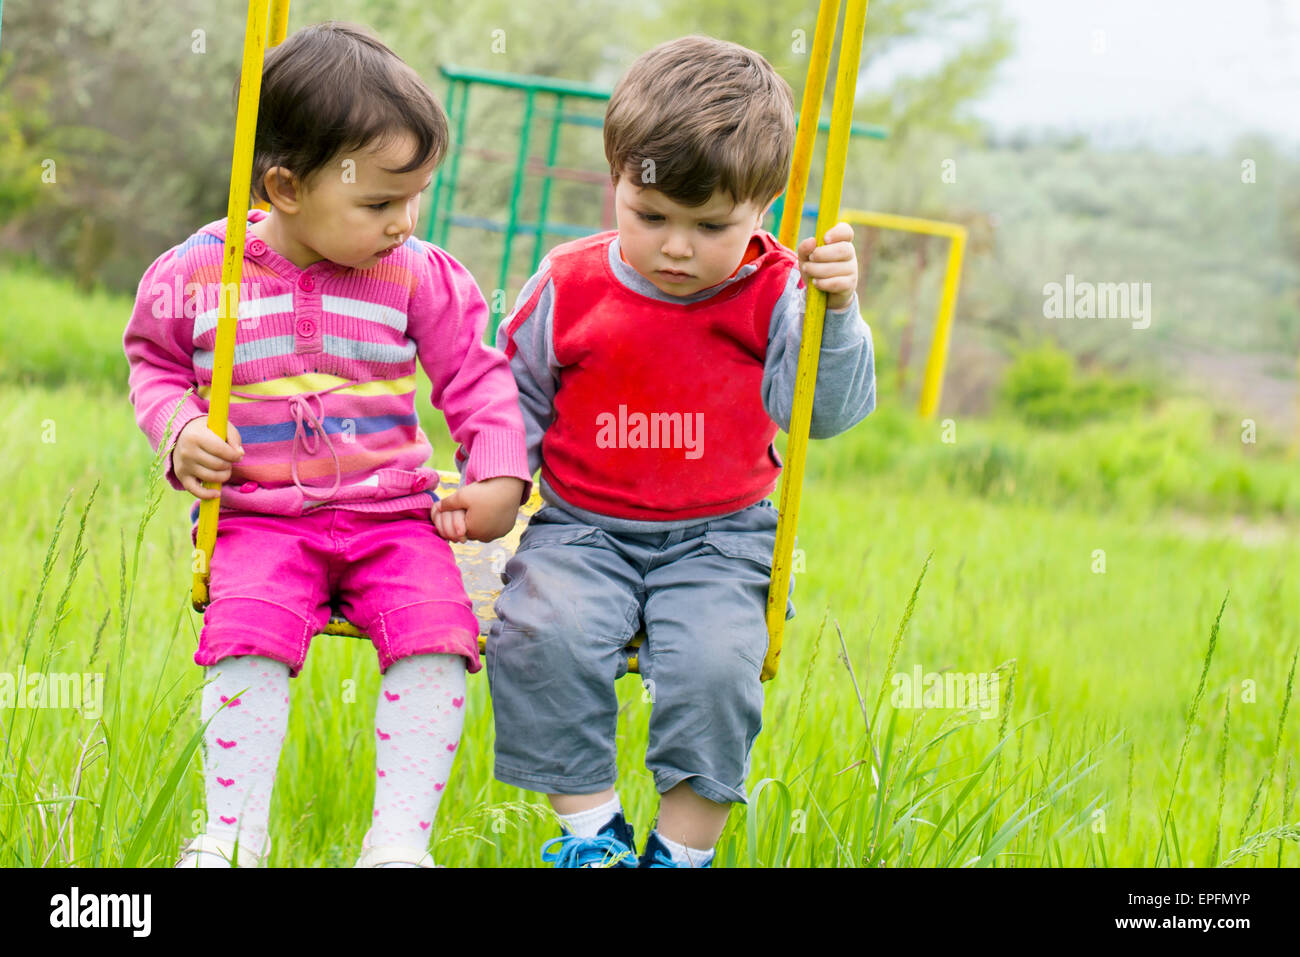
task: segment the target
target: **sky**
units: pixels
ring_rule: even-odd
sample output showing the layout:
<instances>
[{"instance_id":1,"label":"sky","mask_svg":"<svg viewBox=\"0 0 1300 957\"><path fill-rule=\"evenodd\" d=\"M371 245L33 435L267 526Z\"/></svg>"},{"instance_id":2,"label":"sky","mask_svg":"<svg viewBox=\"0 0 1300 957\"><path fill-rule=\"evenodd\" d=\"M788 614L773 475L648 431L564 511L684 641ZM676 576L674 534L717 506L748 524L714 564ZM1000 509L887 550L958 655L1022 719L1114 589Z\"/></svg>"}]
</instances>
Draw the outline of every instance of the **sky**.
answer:
<instances>
[{"instance_id":1,"label":"sky","mask_svg":"<svg viewBox=\"0 0 1300 957\"><path fill-rule=\"evenodd\" d=\"M1226 148L1240 134L1260 130L1291 149L1300 149L1300 0L1088 0L1001 0L1004 14L1015 23L1017 50L1000 68L997 82L972 111L1002 133L1018 130L1084 132L1100 147L1144 145L1177 151ZM921 43L867 72L864 81L885 85L893 72L932 63L938 47Z\"/></svg>"}]
</instances>

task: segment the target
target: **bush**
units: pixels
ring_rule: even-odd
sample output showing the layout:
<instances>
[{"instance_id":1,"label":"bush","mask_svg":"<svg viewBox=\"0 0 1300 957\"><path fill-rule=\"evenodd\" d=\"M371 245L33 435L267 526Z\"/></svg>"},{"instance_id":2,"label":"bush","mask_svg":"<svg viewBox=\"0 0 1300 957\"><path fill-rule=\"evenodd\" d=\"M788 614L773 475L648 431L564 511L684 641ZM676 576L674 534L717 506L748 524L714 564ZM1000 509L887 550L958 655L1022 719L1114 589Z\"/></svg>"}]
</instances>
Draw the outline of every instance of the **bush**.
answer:
<instances>
[{"instance_id":1,"label":"bush","mask_svg":"<svg viewBox=\"0 0 1300 957\"><path fill-rule=\"evenodd\" d=\"M17 96L4 85L5 66L10 60L0 65L0 223L8 223L37 204L41 196L41 182L42 160L48 158L34 144L33 140L39 140L49 125L49 117L43 106L48 97L48 86L29 79Z\"/></svg>"},{"instance_id":2,"label":"bush","mask_svg":"<svg viewBox=\"0 0 1300 957\"><path fill-rule=\"evenodd\" d=\"M1081 378L1076 375L1074 360L1070 355L1049 344L1022 352L1008 369L1001 388L1001 397L1012 412L1031 424L1053 428L1070 428L1085 422L1133 412L1155 397L1149 385L1134 380L1117 378L1105 373L1095 373Z\"/></svg>"}]
</instances>

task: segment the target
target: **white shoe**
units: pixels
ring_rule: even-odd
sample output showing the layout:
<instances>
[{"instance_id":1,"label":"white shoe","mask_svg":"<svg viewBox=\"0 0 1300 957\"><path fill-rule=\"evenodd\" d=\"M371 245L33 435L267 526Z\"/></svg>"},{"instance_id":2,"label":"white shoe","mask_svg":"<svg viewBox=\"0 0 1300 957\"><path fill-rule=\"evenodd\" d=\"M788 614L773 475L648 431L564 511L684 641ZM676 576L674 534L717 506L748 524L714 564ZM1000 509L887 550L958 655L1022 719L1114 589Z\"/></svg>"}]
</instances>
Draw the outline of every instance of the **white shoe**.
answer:
<instances>
[{"instance_id":1,"label":"white shoe","mask_svg":"<svg viewBox=\"0 0 1300 957\"><path fill-rule=\"evenodd\" d=\"M400 846L369 847L370 832L368 831L363 841L362 854L353 868L373 868L397 864L425 868L433 868L441 866L435 864L430 853L416 848Z\"/></svg>"},{"instance_id":2,"label":"white shoe","mask_svg":"<svg viewBox=\"0 0 1300 957\"><path fill-rule=\"evenodd\" d=\"M236 851L234 842L206 834L202 834L187 843L182 850L181 857L175 868L229 868L235 859ZM238 849L238 858L235 867L259 867L262 863L262 856L257 854L249 847L241 845Z\"/></svg>"}]
</instances>

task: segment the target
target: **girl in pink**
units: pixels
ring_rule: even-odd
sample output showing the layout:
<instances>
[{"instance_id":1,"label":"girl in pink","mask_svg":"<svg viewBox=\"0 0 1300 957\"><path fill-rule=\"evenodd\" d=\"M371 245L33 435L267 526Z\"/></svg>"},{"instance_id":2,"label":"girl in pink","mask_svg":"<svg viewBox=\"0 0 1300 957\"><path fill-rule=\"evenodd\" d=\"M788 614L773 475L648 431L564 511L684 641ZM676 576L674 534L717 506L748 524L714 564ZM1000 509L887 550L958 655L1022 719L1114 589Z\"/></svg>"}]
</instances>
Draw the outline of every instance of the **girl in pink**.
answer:
<instances>
[{"instance_id":1,"label":"girl in pink","mask_svg":"<svg viewBox=\"0 0 1300 957\"><path fill-rule=\"evenodd\" d=\"M220 496L221 519L210 574L210 599L195 661L208 670L200 714L205 722L207 830L183 849L180 867L256 866L267 855L269 802L288 716L289 681L302 667L310 640L328 622L331 600L372 637L383 678L374 716L377 756L374 809L358 866L432 866L427 840L463 729L466 672L479 671L478 626L447 541L491 540L508 532L529 489L524 430L514 380L503 355L481 341L489 311L469 272L445 251L413 237L420 198L448 145L447 117L416 73L366 29L332 22L303 29L269 52L264 69L253 169L253 194L274 208L248 213L228 432L224 441L206 426L227 221L214 221L154 261L142 279L124 342L136 419L156 450L172 418L165 473L172 486L200 498ZM435 498L437 472L426 466L432 450L415 414L416 361L431 380L431 402L446 414L463 488L442 502Z\"/></svg>"}]
</instances>

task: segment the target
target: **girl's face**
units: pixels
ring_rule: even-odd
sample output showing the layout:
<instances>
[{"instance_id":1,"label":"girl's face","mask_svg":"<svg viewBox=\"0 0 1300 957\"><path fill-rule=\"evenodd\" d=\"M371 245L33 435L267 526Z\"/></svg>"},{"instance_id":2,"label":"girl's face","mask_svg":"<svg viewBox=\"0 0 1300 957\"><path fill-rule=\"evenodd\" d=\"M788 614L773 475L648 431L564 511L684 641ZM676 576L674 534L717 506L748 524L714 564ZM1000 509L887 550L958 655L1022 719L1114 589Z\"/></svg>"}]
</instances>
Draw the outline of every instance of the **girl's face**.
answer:
<instances>
[{"instance_id":1,"label":"girl's face","mask_svg":"<svg viewBox=\"0 0 1300 957\"><path fill-rule=\"evenodd\" d=\"M414 234L422 193L430 184L436 163L401 175L389 171L407 164L416 144L411 134L402 134L377 149L372 145L363 151L342 154L313 176L304 188L295 177L292 188L271 192L272 204L281 215L278 226L263 231L273 247L301 269L323 259L354 269L370 269Z\"/></svg>"},{"instance_id":2,"label":"girl's face","mask_svg":"<svg viewBox=\"0 0 1300 957\"><path fill-rule=\"evenodd\" d=\"M766 210L751 201L736 205L728 194L718 191L701 207L685 207L652 187L642 187L623 174L616 185L615 202L620 248L628 263L664 293L683 297L721 283L735 272L755 231L759 228Z\"/></svg>"}]
</instances>

